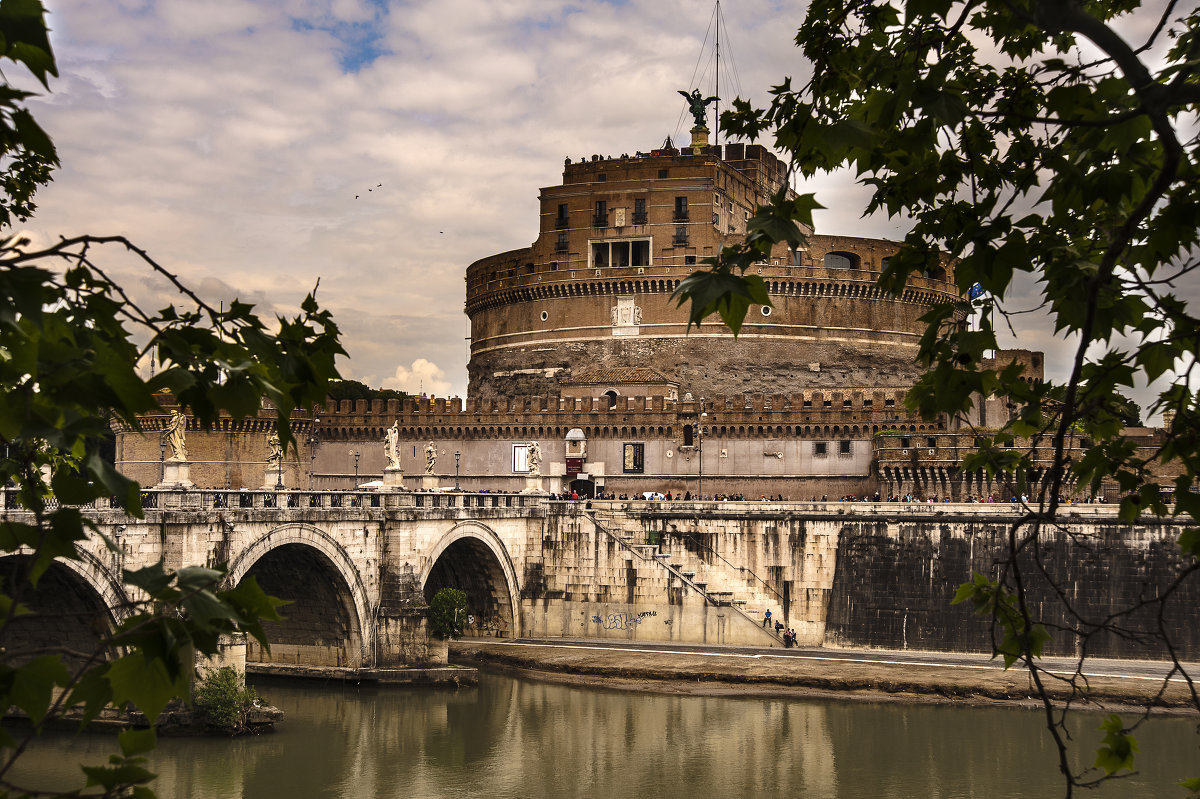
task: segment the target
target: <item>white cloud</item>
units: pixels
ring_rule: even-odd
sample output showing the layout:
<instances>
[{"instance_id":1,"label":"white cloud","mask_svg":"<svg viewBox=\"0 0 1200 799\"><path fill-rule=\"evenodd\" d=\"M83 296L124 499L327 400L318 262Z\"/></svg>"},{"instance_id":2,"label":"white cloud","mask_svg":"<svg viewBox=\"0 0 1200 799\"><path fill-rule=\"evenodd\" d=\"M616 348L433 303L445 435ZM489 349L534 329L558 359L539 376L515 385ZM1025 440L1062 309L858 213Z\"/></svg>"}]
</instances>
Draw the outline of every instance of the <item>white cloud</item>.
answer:
<instances>
[{"instance_id":1,"label":"white cloud","mask_svg":"<svg viewBox=\"0 0 1200 799\"><path fill-rule=\"evenodd\" d=\"M381 387L398 390L411 394L424 394L434 396L446 396L451 390L451 383L447 380L444 370L424 358L417 358L410 367L397 366L393 376L384 380Z\"/></svg>"},{"instance_id":2,"label":"white cloud","mask_svg":"<svg viewBox=\"0 0 1200 799\"><path fill-rule=\"evenodd\" d=\"M689 86L712 10L711 0L572 0L409 0L226 0L192 7L177 0L96 3L92 0L47 0L61 76L33 109L58 146L63 166L38 198L39 214L28 227L42 242L77 233L125 234L186 281L212 291L211 299L254 301L263 311L294 307L320 278L319 301L333 311L351 359L341 367L348 376L390 375L385 386L466 395L465 268L480 257L530 244L537 232L538 188L559 182L563 158L651 150L667 136L684 137L689 122L675 90ZM806 67L793 39L804 8L771 0L744 0L725 9L727 67L721 86L727 103L734 85L763 105L769 88L788 75L802 83ZM904 232L888 219L859 220L864 194L849 177L833 176L809 186L830 209L817 216L821 232L897 238ZM145 276L123 259L124 274Z\"/></svg>"}]
</instances>

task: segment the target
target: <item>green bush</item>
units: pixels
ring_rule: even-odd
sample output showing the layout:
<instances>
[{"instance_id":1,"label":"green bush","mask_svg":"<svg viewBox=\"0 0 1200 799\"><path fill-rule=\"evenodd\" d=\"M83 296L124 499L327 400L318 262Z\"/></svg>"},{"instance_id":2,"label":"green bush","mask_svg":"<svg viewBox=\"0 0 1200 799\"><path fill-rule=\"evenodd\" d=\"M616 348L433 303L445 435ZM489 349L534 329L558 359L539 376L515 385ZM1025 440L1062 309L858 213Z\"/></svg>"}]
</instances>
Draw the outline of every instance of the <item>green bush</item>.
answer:
<instances>
[{"instance_id":1,"label":"green bush","mask_svg":"<svg viewBox=\"0 0 1200 799\"><path fill-rule=\"evenodd\" d=\"M245 685L243 676L231 667L222 667L208 672L196 687L194 694L194 705L200 719L207 728L235 734L246 732L249 711L261 701L254 688Z\"/></svg>"},{"instance_id":2,"label":"green bush","mask_svg":"<svg viewBox=\"0 0 1200 799\"><path fill-rule=\"evenodd\" d=\"M462 637L467 617L467 601L465 592L451 587L443 587L436 592L429 605L429 631L432 636L444 639L457 639Z\"/></svg>"}]
</instances>

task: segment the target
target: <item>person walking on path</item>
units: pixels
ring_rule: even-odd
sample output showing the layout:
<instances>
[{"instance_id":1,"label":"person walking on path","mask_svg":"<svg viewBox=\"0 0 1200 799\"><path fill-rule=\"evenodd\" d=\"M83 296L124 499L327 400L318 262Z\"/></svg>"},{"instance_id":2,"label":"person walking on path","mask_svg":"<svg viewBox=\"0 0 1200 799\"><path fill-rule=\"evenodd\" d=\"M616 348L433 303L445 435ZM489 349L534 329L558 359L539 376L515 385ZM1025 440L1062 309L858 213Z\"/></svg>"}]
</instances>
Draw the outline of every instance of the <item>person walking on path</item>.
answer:
<instances>
[{"instance_id":1,"label":"person walking on path","mask_svg":"<svg viewBox=\"0 0 1200 799\"><path fill-rule=\"evenodd\" d=\"M771 624L771 612L768 608L765 612L763 623L763 627L769 629Z\"/></svg>"}]
</instances>

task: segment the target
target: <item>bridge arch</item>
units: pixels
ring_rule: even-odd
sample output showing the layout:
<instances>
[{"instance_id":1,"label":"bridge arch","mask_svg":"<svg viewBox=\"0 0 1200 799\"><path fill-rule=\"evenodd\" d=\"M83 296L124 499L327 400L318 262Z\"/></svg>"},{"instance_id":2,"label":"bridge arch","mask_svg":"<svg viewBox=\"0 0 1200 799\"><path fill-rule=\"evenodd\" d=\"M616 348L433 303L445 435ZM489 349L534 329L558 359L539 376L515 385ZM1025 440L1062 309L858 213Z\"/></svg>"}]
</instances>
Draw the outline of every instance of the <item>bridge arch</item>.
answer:
<instances>
[{"instance_id":1,"label":"bridge arch","mask_svg":"<svg viewBox=\"0 0 1200 799\"><path fill-rule=\"evenodd\" d=\"M331 646L310 642L302 646L291 635L280 647L272 637L272 661L305 665L363 666L367 663L372 641L372 606L360 574L345 549L326 532L310 524L292 523L271 530L244 549L230 564L228 581L235 586L253 572L266 592L294 602L280 610L281 614L309 626L311 635L333 637L333 629L343 629L341 645ZM247 658L257 655L254 645ZM299 594L295 588L301 585L306 589ZM269 638L273 631L266 627Z\"/></svg>"},{"instance_id":2,"label":"bridge arch","mask_svg":"<svg viewBox=\"0 0 1200 799\"><path fill-rule=\"evenodd\" d=\"M471 520L458 523L447 532L430 552L420 578L420 585L427 601L443 586L455 587L467 592L469 612L476 617L474 625L467 628L467 634L483 634L490 632L498 636L520 637L519 587L515 568L503 541L493 529L481 522Z\"/></svg>"},{"instance_id":3,"label":"bridge arch","mask_svg":"<svg viewBox=\"0 0 1200 799\"><path fill-rule=\"evenodd\" d=\"M5 628L5 646L11 650L62 647L74 652L91 653L99 647L103 635L110 631L117 621L132 612L124 587L111 571L93 554L82 549L79 561L56 559L41 577L36 588L22 595L22 602L33 611L32 615L14 617ZM24 568L31 558L28 554L17 553L0 558L0 584L6 592L11 592L18 571ZM66 661L82 664L83 659L67 655Z\"/></svg>"}]
</instances>

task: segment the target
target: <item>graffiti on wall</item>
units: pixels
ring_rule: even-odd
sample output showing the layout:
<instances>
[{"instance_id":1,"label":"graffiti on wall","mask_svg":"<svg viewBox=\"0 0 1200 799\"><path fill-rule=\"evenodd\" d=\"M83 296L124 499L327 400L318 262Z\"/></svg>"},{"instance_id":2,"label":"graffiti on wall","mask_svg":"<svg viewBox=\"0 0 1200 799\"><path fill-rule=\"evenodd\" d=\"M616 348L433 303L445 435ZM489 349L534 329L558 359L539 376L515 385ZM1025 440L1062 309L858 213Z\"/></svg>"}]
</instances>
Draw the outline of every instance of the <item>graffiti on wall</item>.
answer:
<instances>
[{"instance_id":1,"label":"graffiti on wall","mask_svg":"<svg viewBox=\"0 0 1200 799\"><path fill-rule=\"evenodd\" d=\"M602 629L609 630L625 630L630 629L640 624L648 617L657 616L656 611L646 611L637 613L622 612L609 614L605 617L598 615L593 615L592 622L600 624Z\"/></svg>"}]
</instances>

